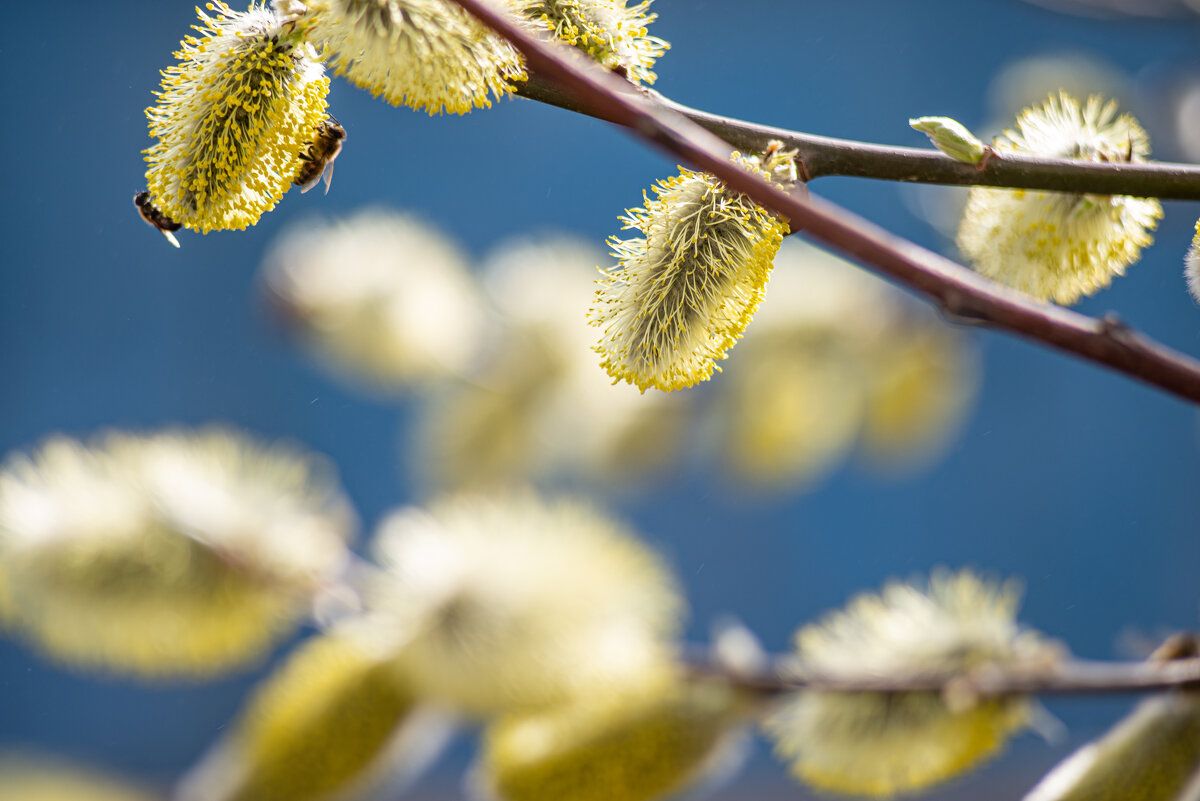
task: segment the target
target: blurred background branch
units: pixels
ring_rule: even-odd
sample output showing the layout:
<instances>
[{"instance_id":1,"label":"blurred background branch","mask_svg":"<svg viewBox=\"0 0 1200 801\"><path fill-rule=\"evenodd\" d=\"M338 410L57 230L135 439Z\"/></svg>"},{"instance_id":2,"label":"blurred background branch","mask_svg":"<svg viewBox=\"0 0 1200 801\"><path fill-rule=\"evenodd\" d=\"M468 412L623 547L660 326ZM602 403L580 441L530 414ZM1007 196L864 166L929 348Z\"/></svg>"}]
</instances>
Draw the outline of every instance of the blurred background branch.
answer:
<instances>
[{"instance_id":1,"label":"blurred background branch","mask_svg":"<svg viewBox=\"0 0 1200 801\"><path fill-rule=\"evenodd\" d=\"M704 660L691 661L690 668L697 677L719 679L753 692L774 695L804 690L845 693L888 693L936 692L971 699L1019 695L1066 695L1143 693L1173 690L1200 691L1200 658L1136 662L1110 662L1075 660L1020 670L1003 670L995 668L968 674L925 674L874 676L799 676L791 669L787 656L769 660L771 666L755 672L733 671Z\"/></svg>"}]
</instances>

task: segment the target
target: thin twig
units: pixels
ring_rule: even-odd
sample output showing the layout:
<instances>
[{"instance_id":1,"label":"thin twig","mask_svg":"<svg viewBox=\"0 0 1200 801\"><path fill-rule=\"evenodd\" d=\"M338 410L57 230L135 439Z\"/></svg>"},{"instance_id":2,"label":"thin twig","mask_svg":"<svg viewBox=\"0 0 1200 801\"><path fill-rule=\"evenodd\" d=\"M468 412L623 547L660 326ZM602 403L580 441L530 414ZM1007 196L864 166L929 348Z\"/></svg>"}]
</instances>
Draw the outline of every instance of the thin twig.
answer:
<instances>
[{"instance_id":1,"label":"thin twig","mask_svg":"<svg viewBox=\"0 0 1200 801\"><path fill-rule=\"evenodd\" d=\"M1195 403L1200 403L1200 363L1143 337L1116 320L1103 321L1033 300L988 280L954 262L895 235L835 205L815 197L806 201L791 196L729 161L729 144L635 89L628 82L583 59L576 51L537 40L483 0L456 0L462 6L512 42L526 58L531 70L555 82L591 115L620 124L678 158L721 179L727 186L789 220L792 227L930 298L951 316L976 320L1109 367Z\"/></svg>"},{"instance_id":2,"label":"thin twig","mask_svg":"<svg viewBox=\"0 0 1200 801\"><path fill-rule=\"evenodd\" d=\"M707 112L679 104L652 90L639 90L662 106L691 120L733 146L747 153L762 153L772 139L782 141L787 148L796 150L803 175L809 180L826 176L847 176L906 182L954 185L978 185L1111 195L1127 195L1179 200L1200 200L1200 165L1154 162L1092 162L1079 160L1038 158L995 152L980 166L960 162L935 150L889 146L821 136L758 124ZM613 122L622 122L599 114L564 91L550 78L535 74L515 92L522 97Z\"/></svg>"},{"instance_id":3,"label":"thin twig","mask_svg":"<svg viewBox=\"0 0 1200 801\"><path fill-rule=\"evenodd\" d=\"M777 669L769 669L750 675L743 672L731 671L707 661L689 660L689 670L698 677L722 681L756 693L774 695L804 690L857 693L867 692L884 693L933 692L980 698L1014 695L1063 695L1140 693L1173 690L1200 691L1200 657L1162 661L1120 662L1067 661L1055 666L1025 671L1009 672L997 669L957 675L929 675L849 677L789 675L785 660L775 660L775 664L784 666Z\"/></svg>"}]
</instances>

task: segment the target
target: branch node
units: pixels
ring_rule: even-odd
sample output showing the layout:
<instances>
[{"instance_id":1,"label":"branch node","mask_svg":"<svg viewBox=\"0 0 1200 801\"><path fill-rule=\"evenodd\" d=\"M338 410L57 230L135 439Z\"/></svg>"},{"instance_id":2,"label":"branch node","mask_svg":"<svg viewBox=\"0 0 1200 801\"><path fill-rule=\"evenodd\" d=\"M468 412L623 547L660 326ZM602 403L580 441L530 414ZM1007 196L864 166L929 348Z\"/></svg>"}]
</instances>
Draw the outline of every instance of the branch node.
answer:
<instances>
[{"instance_id":1,"label":"branch node","mask_svg":"<svg viewBox=\"0 0 1200 801\"><path fill-rule=\"evenodd\" d=\"M1001 158L999 153L990 145L985 145L983 154L979 161L975 166L976 172L984 172L991 160Z\"/></svg>"},{"instance_id":2,"label":"branch node","mask_svg":"<svg viewBox=\"0 0 1200 801\"><path fill-rule=\"evenodd\" d=\"M1136 344L1136 335L1118 314L1110 311L1104 314L1099 320L1099 330L1101 334L1115 343L1127 348L1132 347Z\"/></svg>"},{"instance_id":3,"label":"branch node","mask_svg":"<svg viewBox=\"0 0 1200 801\"><path fill-rule=\"evenodd\" d=\"M796 165L798 178L800 185L805 185L812 180L812 176L805 163L803 156L802 157L798 152L794 159Z\"/></svg>"},{"instance_id":4,"label":"branch node","mask_svg":"<svg viewBox=\"0 0 1200 801\"><path fill-rule=\"evenodd\" d=\"M962 675L951 678L947 681L942 691L942 700L953 713L961 713L969 711L978 705L981 699L981 695L972 678L968 675Z\"/></svg>"},{"instance_id":5,"label":"branch node","mask_svg":"<svg viewBox=\"0 0 1200 801\"><path fill-rule=\"evenodd\" d=\"M989 325L991 321L987 315L981 311L968 295L953 288L948 288L940 295L940 307L941 315L947 322L960 325L975 326Z\"/></svg>"}]
</instances>

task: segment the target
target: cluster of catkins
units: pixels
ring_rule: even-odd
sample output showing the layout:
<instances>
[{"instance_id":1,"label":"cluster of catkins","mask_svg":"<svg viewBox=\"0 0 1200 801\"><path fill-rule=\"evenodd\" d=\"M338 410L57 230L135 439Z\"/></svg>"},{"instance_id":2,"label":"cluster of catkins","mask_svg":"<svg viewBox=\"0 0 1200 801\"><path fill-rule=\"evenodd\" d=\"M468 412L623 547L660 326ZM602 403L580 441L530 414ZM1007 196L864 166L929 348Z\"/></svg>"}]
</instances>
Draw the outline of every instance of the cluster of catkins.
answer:
<instances>
[{"instance_id":1,"label":"cluster of catkins","mask_svg":"<svg viewBox=\"0 0 1200 801\"><path fill-rule=\"evenodd\" d=\"M265 257L262 283L270 305L319 362L350 387L389 401L398 396L417 399L418 413L400 445L414 475L432 492L532 484L540 487L627 491L682 472L688 463L721 465L720 486L731 491L796 491L824 477L854 450L883 473L907 473L933 460L952 440L974 399L975 355L967 340L895 288L823 250L789 238L779 250L771 291L723 378L706 393L640 393L634 386L615 384L588 349L595 335L580 311L595 293L593 277L604 254L586 240L559 233L513 239L498 246L476 267L452 239L412 215L370 208L333 223L306 222L285 230Z\"/></svg>"},{"instance_id":2,"label":"cluster of catkins","mask_svg":"<svg viewBox=\"0 0 1200 801\"><path fill-rule=\"evenodd\" d=\"M154 145L146 151L148 192L137 203L145 219L168 235L181 227L202 232L246 228L275 206L291 185L311 186L339 153L345 132L328 113L326 68L393 104L439 113L465 114L511 92L526 78L523 60L513 47L450 0L284 0L240 12L217 0L199 12L198 36L187 36L176 55L179 62L165 70L158 102L147 110ZM623 0L504 1L504 7L532 30L548 30L612 69L620 69L630 80L651 83L656 77L651 67L668 45L647 33L649 1L628 7Z\"/></svg>"},{"instance_id":3,"label":"cluster of catkins","mask_svg":"<svg viewBox=\"0 0 1200 801\"><path fill-rule=\"evenodd\" d=\"M153 146L147 150L147 190L136 197L140 214L177 244L173 231L239 229L255 223L293 184L308 188L329 172L347 134L327 113L325 66L388 102L434 113L467 113L515 90L526 77L522 56L507 42L448 0L284 0L238 12L218 0L201 13L200 35L186 38L177 54L180 62L164 71L159 102L148 110ZM638 236L609 240L618 264L604 272L589 319L602 332L596 350L612 380L666 391L692 386L709 378L744 331L762 299L787 223L707 175L682 169L680 175L657 184L643 206L622 219ZM1157 200L976 187L971 193L957 243L981 273L1044 300L1070 303L1107 285L1139 256L1162 212ZM500 7L525 24L579 50L634 82L653 83L655 62L669 46L646 30L655 17L646 1L627 6L624 0L504 0ZM1101 161L1140 161L1148 155L1147 137L1136 121L1095 97L1082 104L1064 94L1025 112L992 152ZM786 189L797 183L793 155L774 144L764 153L732 156L741 166ZM1189 256L1189 280L1196 285L1195 255Z\"/></svg>"},{"instance_id":4,"label":"cluster of catkins","mask_svg":"<svg viewBox=\"0 0 1200 801\"><path fill-rule=\"evenodd\" d=\"M356 518L328 463L292 444L267 445L225 428L106 435L86 444L61 437L9 458L0 473L0 624L61 660L119 673L175 679L217 675L250 663L306 619L318 622L321 632L300 644L251 696L239 718L175 789L176 801L324 801L348 799L411 779L434 757L456 724L482 726L481 750L469 781L475 797L500 801L651 801L735 768L749 727L758 722L800 779L823 790L864 797L913 792L956 776L985 760L1042 714L1029 698L928 692L878 694L795 691L765 695L744 677L763 669L762 655L743 628L717 638L718 672L695 672L678 641L685 605L665 561L622 524L589 504L522 493L453 495L391 512L378 524L365 562L347 550ZM785 674L806 680L952 676L996 670L1053 670L1062 648L1016 623L1017 590L970 573L938 571L926 581L893 584L799 630ZM1181 788L1200 758L1200 704L1193 693L1155 699L1124 725L1179 751L1169 778ZM1118 748L1131 737L1118 732L1072 759L1069 781L1091 786L1116 768L1095 749ZM16 785L37 800L40 779L25 770L0 770L0 799ZM1160 762L1122 758L1121 776L1166 775ZM1083 798L1040 788L1031 799ZM109 798L134 797L97 785Z\"/></svg>"},{"instance_id":5,"label":"cluster of catkins","mask_svg":"<svg viewBox=\"0 0 1200 801\"><path fill-rule=\"evenodd\" d=\"M355 516L325 462L290 445L263 446L231 431L109 434L89 444L58 438L10 459L0 475L0 623L70 662L159 677L209 675L248 663L306 619L323 624L254 695L240 719L178 787L178 801L330 801L350 798L414 775L433 755L456 719L483 725L482 749L470 782L478 797L516 801L663 798L730 768L741 731L758 720L801 779L827 791L876 797L917 791L975 767L1039 715L1027 697L975 697L968 693L790 693L764 698L750 682L729 681L758 656L747 647L714 679L687 669L678 640L684 605L665 563L623 526L588 505L525 494L454 495L392 513L377 527L367 563L348 550ZM147 189L135 200L144 219L164 232L239 229L255 223L293 185L309 188L329 169L347 137L327 109L325 66L391 103L436 112L464 113L512 91L526 76L520 54L450 0L282 0L240 12L214 0L168 70L150 118ZM618 263L602 275L589 319L603 333L596 348L610 377L644 390L687 388L712 376L761 303L788 224L710 176L681 169L622 219L634 237L609 241ZM889 587L798 631L792 669L803 679L860 679L1052 668L1061 649L1017 624L1014 589L962 571ZM976 188L964 216L958 244L981 272L1043 299L1068 303L1105 285L1137 258L1161 212L1155 200ZM1164 801L1200 791L1200 702L1193 691L1153 699L1107 737L1068 760L1027 798L1038 801L1092 798L1092 788L1153 786ZM649 83L666 43L647 34L649 2L507 0L510 12L636 82ZM1144 131L1110 104L1062 97L1024 114L995 150L1102 161L1137 161L1148 153ZM773 144L762 153L731 155L740 166L786 189L798 181L794 155Z\"/></svg>"}]
</instances>

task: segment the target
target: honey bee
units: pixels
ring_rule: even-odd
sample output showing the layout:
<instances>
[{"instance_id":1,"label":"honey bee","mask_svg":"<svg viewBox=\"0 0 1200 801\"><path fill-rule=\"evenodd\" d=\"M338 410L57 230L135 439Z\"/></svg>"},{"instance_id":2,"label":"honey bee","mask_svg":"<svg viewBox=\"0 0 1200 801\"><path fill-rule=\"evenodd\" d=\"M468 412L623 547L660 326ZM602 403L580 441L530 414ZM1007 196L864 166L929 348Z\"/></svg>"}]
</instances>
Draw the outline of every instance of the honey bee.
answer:
<instances>
[{"instance_id":1,"label":"honey bee","mask_svg":"<svg viewBox=\"0 0 1200 801\"><path fill-rule=\"evenodd\" d=\"M134 204L143 220L161 232L171 244L177 248L181 247L173 232L180 229L182 225L169 218L151 203L149 192L144 190L137 193L133 199Z\"/></svg>"},{"instance_id":2,"label":"honey bee","mask_svg":"<svg viewBox=\"0 0 1200 801\"><path fill-rule=\"evenodd\" d=\"M299 157L303 163L299 171L293 180L294 184L301 187L301 192L305 193L315 186L324 174L325 193L328 193L332 178L334 161L341 151L346 135L346 131L337 120L331 117L319 124L314 138L301 153Z\"/></svg>"}]
</instances>

